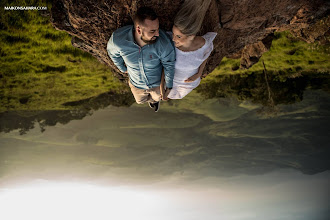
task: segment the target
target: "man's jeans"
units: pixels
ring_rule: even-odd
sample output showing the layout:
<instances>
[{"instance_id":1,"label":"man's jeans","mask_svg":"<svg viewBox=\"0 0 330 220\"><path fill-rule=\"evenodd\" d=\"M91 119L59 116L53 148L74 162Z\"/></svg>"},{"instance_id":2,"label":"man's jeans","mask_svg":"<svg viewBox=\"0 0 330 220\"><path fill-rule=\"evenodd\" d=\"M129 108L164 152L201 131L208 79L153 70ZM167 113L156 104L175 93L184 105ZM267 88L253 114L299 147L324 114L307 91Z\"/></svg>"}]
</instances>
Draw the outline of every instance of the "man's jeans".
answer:
<instances>
[{"instance_id":1,"label":"man's jeans","mask_svg":"<svg viewBox=\"0 0 330 220\"><path fill-rule=\"evenodd\" d=\"M129 85L135 99L138 104L142 104L147 102L154 103L159 102L161 97L160 92L160 86L154 88L148 89L141 89L137 88L133 85L132 85L129 80Z\"/></svg>"}]
</instances>

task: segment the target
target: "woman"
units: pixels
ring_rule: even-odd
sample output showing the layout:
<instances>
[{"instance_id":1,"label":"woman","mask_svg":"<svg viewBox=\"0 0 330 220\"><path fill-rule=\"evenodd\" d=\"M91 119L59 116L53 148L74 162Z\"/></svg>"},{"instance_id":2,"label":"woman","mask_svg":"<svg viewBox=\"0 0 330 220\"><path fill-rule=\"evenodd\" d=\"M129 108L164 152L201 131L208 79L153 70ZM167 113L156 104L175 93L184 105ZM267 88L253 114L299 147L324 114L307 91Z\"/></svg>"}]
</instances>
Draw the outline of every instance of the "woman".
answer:
<instances>
[{"instance_id":1,"label":"woman","mask_svg":"<svg viewBox=\"0 0 330 220\"><path fill-rule=\"evenodd\" d=\"M164 89L164 77L162 77L161 90L163 100L172 99L181 99L185 96L200 84L202 74L207 60L213 49L213 41L216 36L216 32L209 32L202 36L196 36L202 25L206 12L209 7L211 0L186 0L177 14L174 21L174 25L172 29L172 33L168 32L171 35L176 48L176 58L175 71L173 83L173 89Z\"/></svg>"}]
</instances>

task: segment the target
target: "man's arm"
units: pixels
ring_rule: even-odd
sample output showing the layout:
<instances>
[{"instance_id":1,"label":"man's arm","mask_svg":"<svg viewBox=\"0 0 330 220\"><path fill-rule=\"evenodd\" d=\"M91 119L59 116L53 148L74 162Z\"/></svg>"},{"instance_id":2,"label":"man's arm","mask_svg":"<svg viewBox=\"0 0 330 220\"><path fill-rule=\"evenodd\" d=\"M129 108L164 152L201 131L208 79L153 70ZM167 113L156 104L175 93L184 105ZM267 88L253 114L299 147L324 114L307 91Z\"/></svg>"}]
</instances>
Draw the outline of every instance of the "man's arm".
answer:
<instances>
[{"instance_id":1,"label":"man's arm","mask_svg":"<svg viewBox=\"0 0 330 220\"><path fill-rule=\"evenodd\" d=\"M161 99L163 100L167 100L167 97L165 97L165 81L164 70L162 71L161 80L160 87Z\"/></svg>"},{"instance_id":2,"label":"man's arm","mask_svg":"<svg viewBox=\"0 0 330 220\"><path fill-rule=\"evenodd\" d=\"M110 40L108 42L107 47L107 51L114 64L115 64L120 71L124 73L127 72L127 68L123 59L120 53L120 51L116 44L114 42L114 32L111 36Z\"/></svg>"},{"instance_id":3,"label":"man's arm","mask_svg":"<svg viewBox=\"0 0 330 220\"><path fill-rule=\"evenodd\" d=\"M163 66L164 70L165 80L167 89L168 88L172 88L175 69L175 60L176 58L174 46L170 43L164 47L164 50L161 57L161 62Z\"/></svg>"}]
</instances>

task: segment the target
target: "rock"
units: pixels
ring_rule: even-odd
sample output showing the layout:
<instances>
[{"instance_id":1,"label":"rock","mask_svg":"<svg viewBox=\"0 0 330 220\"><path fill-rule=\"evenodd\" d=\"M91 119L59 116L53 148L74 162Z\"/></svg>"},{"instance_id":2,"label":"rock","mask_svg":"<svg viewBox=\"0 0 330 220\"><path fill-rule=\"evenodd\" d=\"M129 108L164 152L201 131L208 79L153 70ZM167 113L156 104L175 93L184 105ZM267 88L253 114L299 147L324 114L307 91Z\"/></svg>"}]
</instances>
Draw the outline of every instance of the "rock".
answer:
<instances>
[{"instance_id":1,"label":"rock","mask_svg":"<svg viewBox=\"0 0 330 220\"><path fill-rule=\"evenodd\" d=\"M241 61L240 68L243 69L247 69L251 67L253 65L258 62L261 56L264 52L268 51L271 45L272 40L274 36L274 34L272 33L270 34L262 40L256 43L248 45L245 46L241 53Z\"/></svg>"},{"instance_id":2,"label":"rock","mask_svg":"<svg viewBox=\"0 0 330 220\"><path fill-rule=\"evenodd\" d=\"M293 30L292 33L298 38L309 43L312 43L316 41L320 42L322 44L329 44L329 40L330 30L329 31L330 23L330 16L328 16L307 27L306 28Z\"/></svg>"},{"instance_id":3,"label":"rock","mask_svg":"<svg viewBox=\"0 0 330 220\"><path fill-rule=\"evenodd\" d=\"M328 14L330 6L329 1L323 0L280 0L276 1L270 0L212 0L210 7L206 15L200 34L210 31L216 31L218 34L214 42L214 49L208 61L205 72L209 73L220 64L221 60L225 56L229 57L241 53L246 63L240 66L249 67L268 49L263 40L276 31L280 31L289 30L296 36L308 42L312 42L323 39L325 35L329 36L329 25L324 24L320 26L316 25L321 21L330 22L325 18ZM135 13L138 7L143 6L148 6L153 8L159 16L161 29L171 30L174 17L183 1L157 0L142 1L140 0L88 0L84 1L62 0L55 0L52 7L51 14L53 24L57 29L66 31L74 37L72 41L74 46L90 53L100 61L106 63L118 77L122 77L119 71L109 58L106 49L107 42L113 31L127 24L132 24L131 16ZM245 52L241 52L244 48Z\"/></svg>"}]
</instances>

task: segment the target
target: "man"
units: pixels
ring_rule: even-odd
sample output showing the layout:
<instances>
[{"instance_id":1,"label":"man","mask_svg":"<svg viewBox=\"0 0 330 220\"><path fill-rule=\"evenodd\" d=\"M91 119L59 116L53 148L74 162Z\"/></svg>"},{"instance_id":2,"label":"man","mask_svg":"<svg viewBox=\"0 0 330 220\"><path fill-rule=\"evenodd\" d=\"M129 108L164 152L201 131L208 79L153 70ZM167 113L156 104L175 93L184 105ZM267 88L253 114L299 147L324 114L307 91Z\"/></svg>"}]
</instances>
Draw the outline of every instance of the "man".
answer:
<instances>
[{"instance_id":1,"label":"man","mask_svg":"<svg viewBox=\"0 0 330 220\"><path fill-rule=\"evenodd\" d=\"M139 105L148 102L150 107L154 109L156 113L159 108L160 96L160 86L162 71L164 70L165 79L167 91L166 89L166 96L172 87L173 83L175 58L175 52L174 47L171 41L164 31L159 29L159 21L155 12L151 8L145 7L141 7L137 12L133 19L134 25L125 26L116 30L112 35L107 45L107 50L110 57L119 70L124 73L128 73L129 79L129 85L136 101Z\"/></svg>"}]
</instances>

